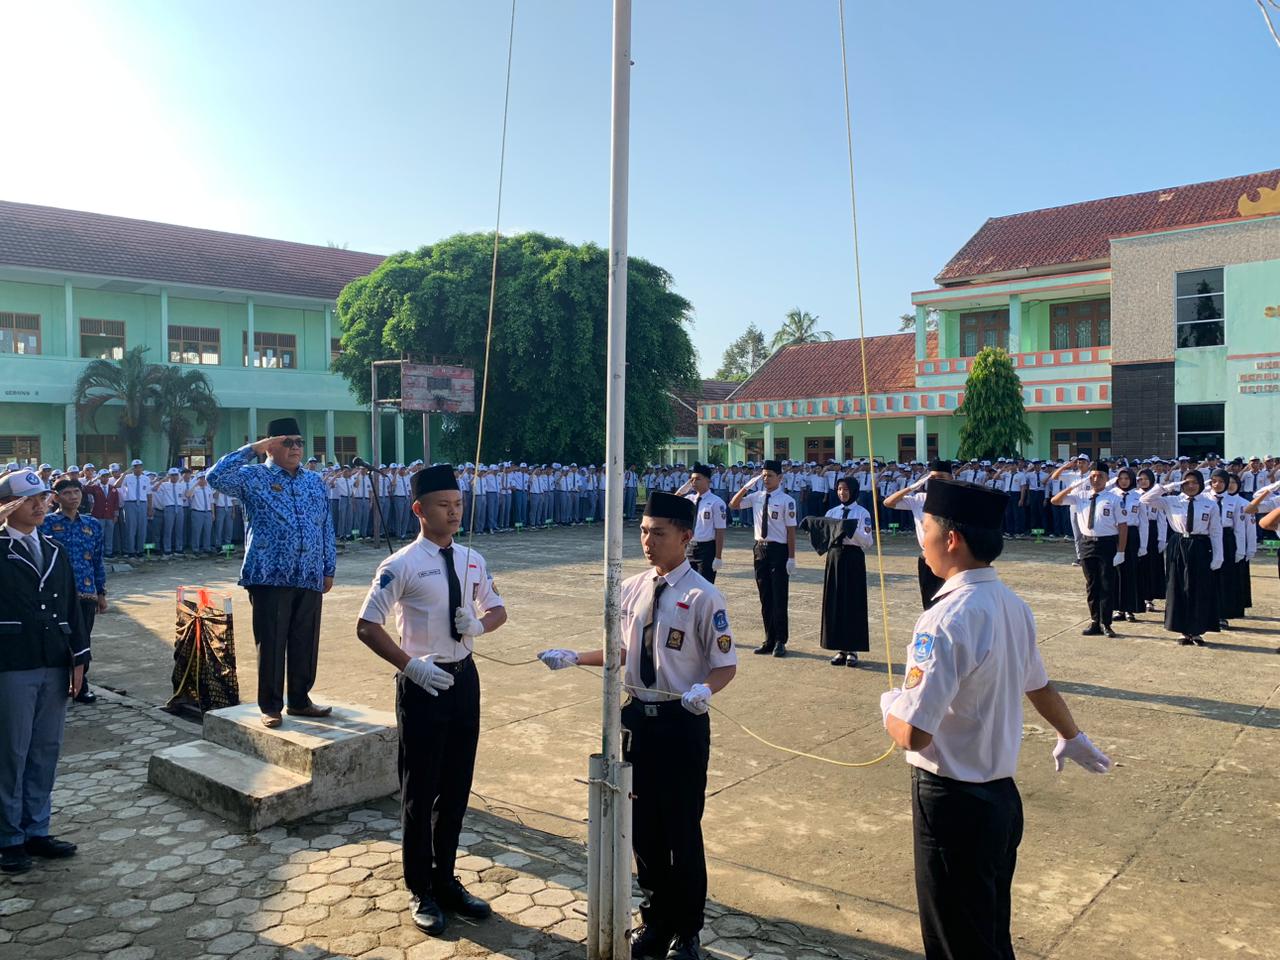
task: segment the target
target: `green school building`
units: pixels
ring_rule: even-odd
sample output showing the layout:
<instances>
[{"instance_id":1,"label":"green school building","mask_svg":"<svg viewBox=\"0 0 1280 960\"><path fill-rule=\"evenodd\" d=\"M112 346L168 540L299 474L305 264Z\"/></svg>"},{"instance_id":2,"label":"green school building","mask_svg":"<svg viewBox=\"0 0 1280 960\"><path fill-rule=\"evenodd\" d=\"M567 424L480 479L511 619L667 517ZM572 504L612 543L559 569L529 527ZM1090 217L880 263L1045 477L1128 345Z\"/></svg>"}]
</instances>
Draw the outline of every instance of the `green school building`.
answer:
<instances>
[{"instance_id":1,"label":"green school building","mask_svg":"<svg viewBox=\"0 0 1280 960\"><path fill-rule=\"evenodd\" d=\"M1031 440L1021 452L1034 457L1188 455L1263 456L1280 451L1280 169L1267 172L993 218L985 223L936 276L936 287L914 293L915 332L865 339L866 381L858 339L798 345L783 348L724 399L699 405L699 453L708 454L713 430L722 432L725 459L732 461L774 457L811 461L875 456L903 460L956 455L960 421L955 415L973 357L987 345L1007 348L1020 378Z\"/></svg>"}]
</instances>

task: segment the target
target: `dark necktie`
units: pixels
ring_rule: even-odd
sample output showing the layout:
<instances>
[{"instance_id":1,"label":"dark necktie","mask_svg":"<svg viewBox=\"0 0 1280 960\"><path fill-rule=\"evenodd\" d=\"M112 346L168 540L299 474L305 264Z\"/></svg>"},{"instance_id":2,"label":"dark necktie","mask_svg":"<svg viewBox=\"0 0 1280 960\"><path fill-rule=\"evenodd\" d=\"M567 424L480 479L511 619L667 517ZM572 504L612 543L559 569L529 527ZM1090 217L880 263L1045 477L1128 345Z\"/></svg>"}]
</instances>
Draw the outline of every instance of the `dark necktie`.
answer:
<instances>
[{"instance_id":1,"label":"dark necktie","mask_svg":"<svg viewBox=\"0 0 1280 960\"><path fill-rule=\"evenodd\" d=\"M1195 510L1195 498L1188 497L1186 520L1186 534L1190 535L1194 532Z\"/></svg>"},{"instance_id":2,"label":"dark necktie","mask_svg":"<svg viewBox=\"0 0 1280 960\"><path fill-rule=\"evenodd\" d=\"M698 516L698 512L700 508L700 504L704 494L699 494L694 501L695 511L695 523Z\"/></svg>"},{"instance_id":3,"label":"dark necktie","mask_svg":"<svg viewBox=\"0 0 1280 960\"><path fill-rule=\"evenodd\" d=\"M850 507L846 504L842 509L842 520L847 520L849 515Z\"/></svg>"},{"instance_id":4,"label":"dark necktie","mask_svg":"<svg viewBox=\"0 0 1280 960\"><path fill-rule=\"evenodd\" d=\"M771 496L770 492L766 491L762 505L759 539L767 541L769 528L768 517L769 501Z\"/></svg>"},{"instance_id":5,"label":"dark necktie","mask_svg":"<svg viewBox=\"0 0 1280 960\"><path fill-rule=\"evenodd\" d=\"M1094 527L1098 494L1094 493L1090 499L1087 524L1092 535Z\"/></svg>"},{"instance_id":6,"label":"dark necktie","mask_svg":"<svg viewBox=\"0 0 1280 960\"><path fill-rule=\"evenodd\" d=\"M653 633L655 628L656 612L659 600L668 585L666 579L657 576L654 580L653 597L646 624L642 632L642 642L640 672L641 680L646 687L652 687L656 681L656 665L653 650Z\"/></svg>"},{"instance_id":7,"label":"dark necktie","mask_svg":"<svg viewBox=\"0 0 1280 960\"><path fill-rule=\"evenodd\" d=\"M453 553L454 547L441 548L441 552L448 581L449 607L449 625L450 633L455 641L462 641L462 636L456 627L455 614L462 604L462 591L453 560Z\"/></svg>"}]
</instances>

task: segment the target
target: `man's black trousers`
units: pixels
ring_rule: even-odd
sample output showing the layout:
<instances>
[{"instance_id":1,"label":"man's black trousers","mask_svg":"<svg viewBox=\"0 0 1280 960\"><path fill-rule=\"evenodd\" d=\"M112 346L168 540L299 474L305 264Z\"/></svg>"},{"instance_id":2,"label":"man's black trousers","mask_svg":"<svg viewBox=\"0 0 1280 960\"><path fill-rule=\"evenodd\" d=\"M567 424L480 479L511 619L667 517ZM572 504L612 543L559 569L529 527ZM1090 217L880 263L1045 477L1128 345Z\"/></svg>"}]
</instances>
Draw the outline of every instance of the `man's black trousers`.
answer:
<instances>
[{"instance_id":1,"label":"man's black trousers","mask_svg":"<svg viewBox=\"0 0 1280 960\"><path fill-rule=\"evenodd\" d=\"M710 716L691 714L677 701L647 705L634 699L622 709L622 724L630 736L624 736L624 759L633 766L633 840L639 885L646 896L640 910L645 923L664 934L693 936L703 927L707 880L701 825L705 797L710 741Z\"/></svg>"},{"instance_id":2,"label":"man's black trousers","mask_svg":"<svg viewBox=\"0 0 1280 960\"><path fill-rule=\"evenodd\" d=\"M397 676L396 710L399 733L399 763L402 815L402 854L406 889L416 896L430 895L453 879L459 837L471 788L480 728L480 686L473 659L467 658L457 673L452 687L433 696L401 674Z\"/></svg>"},{"instance_id":3,"label":"man's black trousers","mask_svg":"<svg viewBox=\"0 0 1280 960\"><path fill-rule=\"evenodd\" d=\"M258 654L258 704L263 714L279 714L283 706L287 680L288 705L296 710L310 705L310 692L316 676L322 601L322 592L303 588L272 586L249 586L248 590L252 611L252 626Z\"/></svg>"},{"instance_id":4,"label":"man's black trousers","mask_svg":"<svg viewBox=\"0 0 1280 960\"><path fill-rule=\"evenodd\" d=\"M771 649L787 643L789 626L788 613L789 575L787 571L788 549L784 543L756 541L753 551L755 580L757 585L765 634L765 646Z\"/></svg>"},{"instance_id":5,"label":"man's black trousers","mask_svg":"<svg viewBox=\"0 0 1280 960\"><path fill-rule=\"evenodd\" d=\"M1113 562L1118 546L1118 536L1108 536L1095 538L1081 537L1081 562L1086 584L1086 596L1091 620L1095 624L1111 626L1116 586L1116 574Z\"/></svg>"},{"instance_id":6,"label":"man's black trousers","mask_svg":"<svg viewBox=\"0 0 1280 960\"><path fill-rule=\"evenodd\" d=\"M686 549L686 556L692 568L709 582L714 584L716 577L716 572L713 567L716 556L716 544L714 540L700 542L691 540Z\"/></svg>"},{"instance_id":7,"label":"man's black trousers","mask_svg":"<svg viewBox=\"0 0 1280 960\"><path fill-rule=\"evenodd\" d=\"M1014 960L1010 931L1010 893L1023 826L1021 798L1011 777L985 783L967 783L938 776L913 767L912 803L916 889L926 960Z\"/></svg>"}]
</instances>

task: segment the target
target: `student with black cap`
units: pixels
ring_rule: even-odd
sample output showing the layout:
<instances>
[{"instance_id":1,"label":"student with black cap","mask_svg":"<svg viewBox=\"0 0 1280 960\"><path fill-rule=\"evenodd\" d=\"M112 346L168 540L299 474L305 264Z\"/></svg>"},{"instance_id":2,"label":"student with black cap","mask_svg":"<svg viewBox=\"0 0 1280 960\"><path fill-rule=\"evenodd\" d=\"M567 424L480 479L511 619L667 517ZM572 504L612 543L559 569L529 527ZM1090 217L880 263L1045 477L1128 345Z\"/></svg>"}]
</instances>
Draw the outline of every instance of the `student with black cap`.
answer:
<instances>
[{"instance_id":1,"label":"student with black cap","mask_svg":"<svg viewBox=\"0 0 1280 960\"><path fill-rule=\"evenodd\" d=\"M258 652L258 703L265 727L279 727L287 689L288 714L314 717L327 716L332 708L315 704L309 697L316 675L323 594L331 589L336 569L336 541L325 484L319 475L302 468L304 442L295 417L271 420L267 436L222 457L207 474L208 486L240 501L247 518L245 554L239 581L249 592L254 637ZM266 454L266 463L256 463L257 456Z\"/></svg>"},{"instance_id":2,"label":"student with black cap","mask_svg":"<svg viewBox=\"0 0 1280 960\"><path fill-rule=\"evenodd\" d=\"M935 479L927 487L923 524L925 560L944 581L935 605L916 620L903 685L882 695L881 710L886 729L912 767L912 796L916 893L927 960L1014 957L1009 927L1011 887L1023 824L1021 800L1013 779L1022 739L1023 695L1059 735L1052 755L1058 772L1069 759L1091 772L1108 772L1112 763L1077 726L1068 707L1048 679L1036 642L1036 626L1030 607L1003 584L991 564L1003 551L1002 531L1007 495L969 483Z\"/></svg>"},{"instance_id":3,"label":"student with black cap","mask_svg":"<svg viewBox=\"0 0 1280 960\"><path fill-rule=\"evenodd\" d=\"M700 960L699 933L704 923L707 878L701 826L705 797L710 744L710 702L736 674L736 654L723 594L691 568L685 556L695 520L692 501L662 492L650 493L641 524L641 542L646 558L654 569L629 578L621 585L621 621L624 638L625 685L631 697L622 709L625 760L633 765L633 830L638 882L644 896L640 908L643 924L630 935L632 959ZM547 650L538 656L552 670L576 665L603 666L603 651Z\"/></svg>"},{"instance_id":4,"label":"student with black cap","mask_svg":"<svg viewBox=\"0 0 1280 960\"><path fill-rule=\"evenodd\" d=\"M717 572L721 567L727 517L727 510L724 501L710 490L712 467L696 463L689 478L676 492L676 496L682 496L694 503L695 515L693 536L687 548L687 557L692 567L709 582L714 584Z\"/></svg>"},{"instance_id":5,"label":"student with black cap","mask_svg":"<svg viewBox=\"0 0 1280 960\"><path fill-rule=\"evenodd\" d=\"M753 552L755 579L760 600L765 634L765 642L752 653L784 658L789 637L788 603L789 579L796 569L795 550L796 505L794 500L781 489L781 463L775 459L765 460L761 473L749 479L731 500L729 507L732 511L742 507L754 510L755 542ZM748 492L763 481L763 490Z\"/></svg>"},{"instance_id":6,"label":"student with black cap","mask_svg":"<svg viewBox=\"0 0 1280 960\"><path fill-rule=\"evenodd\" d=\"M889 495L884 501L884 508L912 512L918 544L923 552L923 511L928 482L932 479L953 479L953 465L951 461L935 460L930 462L928 472L910 485ZM928 566L922 552L917 563L918 579L923 609L928 610L933 604L934 598L944 582Z\"/></svg>"},{"instance_id":7,"label":"student with black cap","mask_svg":"<svg viewBox=\"0 0 1280 960\"><path fill-rule=\"evenodd\" d=\"M1203 633L1220 631L1218 607L1212 575L1224 565L1222 523L1216 502L1205 494L1202 474L1197 470L1187 470L1180 481L1154 486L1141 496L1140 502L1149 508L1166 514L1169 526L1169 538L1166 554L1167 579L1165 625L1167 630L1181 634L1181 645L1205 646Z\"/></svg>"},{"instance_id":8,"label":"student with black cap","mask_svg":"<svg viewBox=\"0 0 1280 960\"><path fill-rule=\"evenodd\" d=\"M396 670L396 708L400 740L399 764L401 788L403 865L413 923L425 932L438 937L446 929L445 909L475 920L490 916L490 905L468 893L454 873L457 847L472 783L480 723L480 683L472 654L475 638L500 628L508 616L481 554L453 541L462 521L463 499L452 465L444 464L423 469L413 475L411 511L419 522L420 536L385 560L377 569L358 619L357 637ZM394 613L400 637L398 644L384 626Z\"/></svg>"},{"instance_id":9,"label":"student with black cap","mask_svg":"<svg viewBox=\"0 0 1280 960\"><path fill-rule=\"evenodd\" d=\"M1077 540L1086 587L1086 595L1091 623L1082 633L1087 636L1104 634L1109 637L1116 637L1112 627L1114 600L1117 592L1115 569L1124 563L1130 533L1127 513L1120 495L1108 489L1109 463L1099 460L1091 464L1088 471L1071 485L1053 496L1052 505L1071 505L1079 536ZM1066 463L1055 470L1050 479L1056 479L1068 468Z\"/></svg>"}]
</instances>

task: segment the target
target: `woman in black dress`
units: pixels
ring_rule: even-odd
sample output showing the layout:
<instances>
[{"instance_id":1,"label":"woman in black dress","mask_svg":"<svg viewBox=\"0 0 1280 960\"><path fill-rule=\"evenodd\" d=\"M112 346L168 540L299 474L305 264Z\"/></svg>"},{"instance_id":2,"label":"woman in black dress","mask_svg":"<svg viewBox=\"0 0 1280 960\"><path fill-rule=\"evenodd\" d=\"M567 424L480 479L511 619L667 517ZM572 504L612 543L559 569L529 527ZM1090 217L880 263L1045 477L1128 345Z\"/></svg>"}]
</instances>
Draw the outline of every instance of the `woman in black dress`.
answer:
<instances>
[{"instance_id":1,"label":"woman in black dress","mask_svg":"<svg viewBox=\"0 0 1280 960\"><path fill-rule=\"evenodd\" d=\"M1143 602L1146 612L1156 612L1155 601L1165 597L1167 580L1165 566L1165 555L1168 532L1168 521L1165 513L1151 508L1139 502L1141 543L1138 565L1138 587L1139 599ZM1155 474L1148 467L1138 472L1137 484L1141 494L1149 490L1156 484Z\"/></svg>"},{"instance_id":2,"label":"woman in black dress","mask_svg":"<svg viewBox=\"0 0 1280 960\"><path fill-rule=\"evenodd\" d=\"M855 502L860 486L852 477L840 477L836 484L838 504L821 517L808 516L802 525L808 530L814 549L826 558L821 615L821 648L836 652L830 663L835 666L857 667L859 652L869 651L868 615L865 558L863 550L874 545L871 515Z\"/></svg>"}]
</instances>

